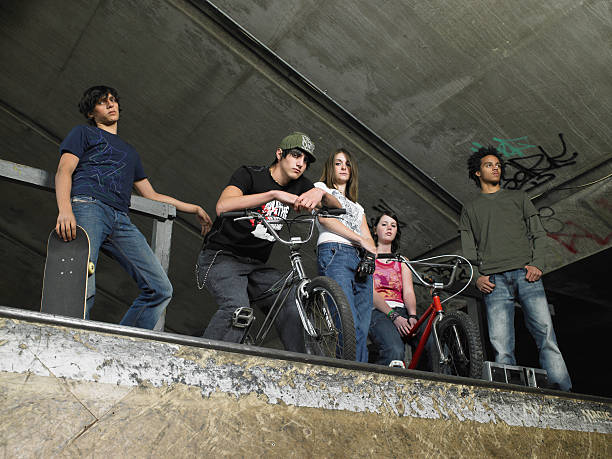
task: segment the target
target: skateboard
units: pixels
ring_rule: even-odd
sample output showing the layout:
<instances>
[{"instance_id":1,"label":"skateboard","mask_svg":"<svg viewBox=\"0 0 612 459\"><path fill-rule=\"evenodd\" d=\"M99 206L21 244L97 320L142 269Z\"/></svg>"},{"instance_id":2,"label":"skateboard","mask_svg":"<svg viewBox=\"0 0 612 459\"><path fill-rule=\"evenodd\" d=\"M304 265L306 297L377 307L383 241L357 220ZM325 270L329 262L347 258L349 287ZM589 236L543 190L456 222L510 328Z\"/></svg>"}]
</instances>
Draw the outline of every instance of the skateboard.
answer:
<instances>
[{"instance_id":1,"label":"skateboard","mask_svg":"<svg viewBox=\"0 0 612 459\"><path fill-rule=\"evenodd\" d=\"M66 242L59 237L54 228L50 233L47 246L47 256L45 264L41 305L41 312L85 319L85 308L87 293L87 276L93 274L94 269L93 264L89 260L90 253L89 238L87 233L82 227L77 225L77 234L76 239Z\"/></svg>"}]
</instances>

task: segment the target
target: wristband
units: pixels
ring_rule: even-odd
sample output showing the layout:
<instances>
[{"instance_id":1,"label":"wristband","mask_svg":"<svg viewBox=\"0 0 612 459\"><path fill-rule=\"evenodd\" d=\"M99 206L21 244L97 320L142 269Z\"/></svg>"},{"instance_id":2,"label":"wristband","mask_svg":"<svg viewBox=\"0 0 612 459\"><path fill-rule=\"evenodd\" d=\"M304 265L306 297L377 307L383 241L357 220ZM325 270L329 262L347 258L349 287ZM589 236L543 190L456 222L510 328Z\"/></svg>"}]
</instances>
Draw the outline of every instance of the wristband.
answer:
<instances>
[{"instance_id":1,"label":"wristband","mask_svg":"<svg viewBox=\"0 0 612 459\"><path fill-rule=\"evenodd\" d=\"M392 322L394 322L395 319L401 315L392 309L387 315Z\"/></svg>"},{"instance_id":2,"label":"wristband","mask_svg":"<svg viewBox=\"0 0 612 459\"><path fill-rule=\"evenodd\" d=\"M408 319L414 318L415 319L418 321L419 318L418 315L412 314L411 313L408 317Z\"/></svg>"}]
</instances>

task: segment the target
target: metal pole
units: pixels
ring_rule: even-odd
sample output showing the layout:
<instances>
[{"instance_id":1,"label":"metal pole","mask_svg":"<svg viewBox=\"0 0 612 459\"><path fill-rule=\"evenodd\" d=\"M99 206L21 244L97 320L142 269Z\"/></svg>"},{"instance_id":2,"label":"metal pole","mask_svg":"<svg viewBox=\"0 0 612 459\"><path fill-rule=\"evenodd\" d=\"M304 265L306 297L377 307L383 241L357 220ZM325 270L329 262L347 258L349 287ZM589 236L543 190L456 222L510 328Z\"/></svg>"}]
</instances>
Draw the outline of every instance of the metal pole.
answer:
<instances>
[{"instance_id":1,"label":"metal pole","mask_svg":"<svg viewBox=\"0 0 612 459\"><path fill-rule=\"evenodd\" d=\"M163 221L154 220L151 241L151 247L159 260L165 272L168 273L170 258L171 241L173 220L169 218ZM165 317L166 311L164 310L153 330L158 331L164 331ZM175 209L173 208L175 214Z\"/></svg>"}]
</instances>

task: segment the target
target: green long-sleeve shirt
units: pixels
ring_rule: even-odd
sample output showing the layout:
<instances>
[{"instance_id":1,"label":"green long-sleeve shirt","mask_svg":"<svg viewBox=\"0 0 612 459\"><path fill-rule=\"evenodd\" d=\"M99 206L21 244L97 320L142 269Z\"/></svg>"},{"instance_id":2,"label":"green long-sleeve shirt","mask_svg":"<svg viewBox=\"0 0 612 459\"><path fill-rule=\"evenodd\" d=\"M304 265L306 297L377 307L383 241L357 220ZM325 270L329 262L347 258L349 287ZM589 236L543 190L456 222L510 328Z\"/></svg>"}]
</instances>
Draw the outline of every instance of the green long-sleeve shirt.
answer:
<instances>
[{"instance_id":1,"label":"green long-sleeve shirt","mask_svg":"<svg viewBox=\"0 0 612 459\"><path fill-rule=\"evenodd\" d=\"M475 199L463 207L459 227L464 256L474 264L478 275L487 275L522 268L526 265L534 266L545 272L544 238L546 234L541 224L538 213L528 197L523 191L501 190L494 193L482 193Z\"/></svg>"}]
</instances>

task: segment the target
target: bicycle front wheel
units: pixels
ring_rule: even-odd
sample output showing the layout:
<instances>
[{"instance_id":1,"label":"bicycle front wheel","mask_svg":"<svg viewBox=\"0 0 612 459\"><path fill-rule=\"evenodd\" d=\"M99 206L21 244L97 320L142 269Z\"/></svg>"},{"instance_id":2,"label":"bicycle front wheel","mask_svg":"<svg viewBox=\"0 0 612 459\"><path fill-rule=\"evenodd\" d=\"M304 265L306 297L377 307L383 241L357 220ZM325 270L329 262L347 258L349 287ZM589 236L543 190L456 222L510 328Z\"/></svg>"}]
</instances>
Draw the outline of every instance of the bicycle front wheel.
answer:
<instances>
[{"instance_id":1,"label":"bicycle front wheel","mask_svg":"<svg viewBox=\"0 0 612 459\"><path fill-rule=\"evenodd\" d=\"M306 348L306 352L310 354L352 360L356 359L356 347L355 330L352 313L347 299L342 289L333 279L323 276L312 279L307 288L308 297L304 304L307 317L313 326L316 336L312 336L304 330L304 336Z\"/></svg>"},{"instance_id":2,"label":"bicycle front wheel","mask_svg":"<svg viewBox=\"0 0 612 459\"><path fill-rule=\"evenodd\" d=\"M438 326L438 335L442 352L441 357L436 349L435 353L438 358L433 358L433 372L480 379L482 377L483 355L481 341L476 327L468 315L460 311L454 311L446 314Z\"/></svg>"}]
</instances>

